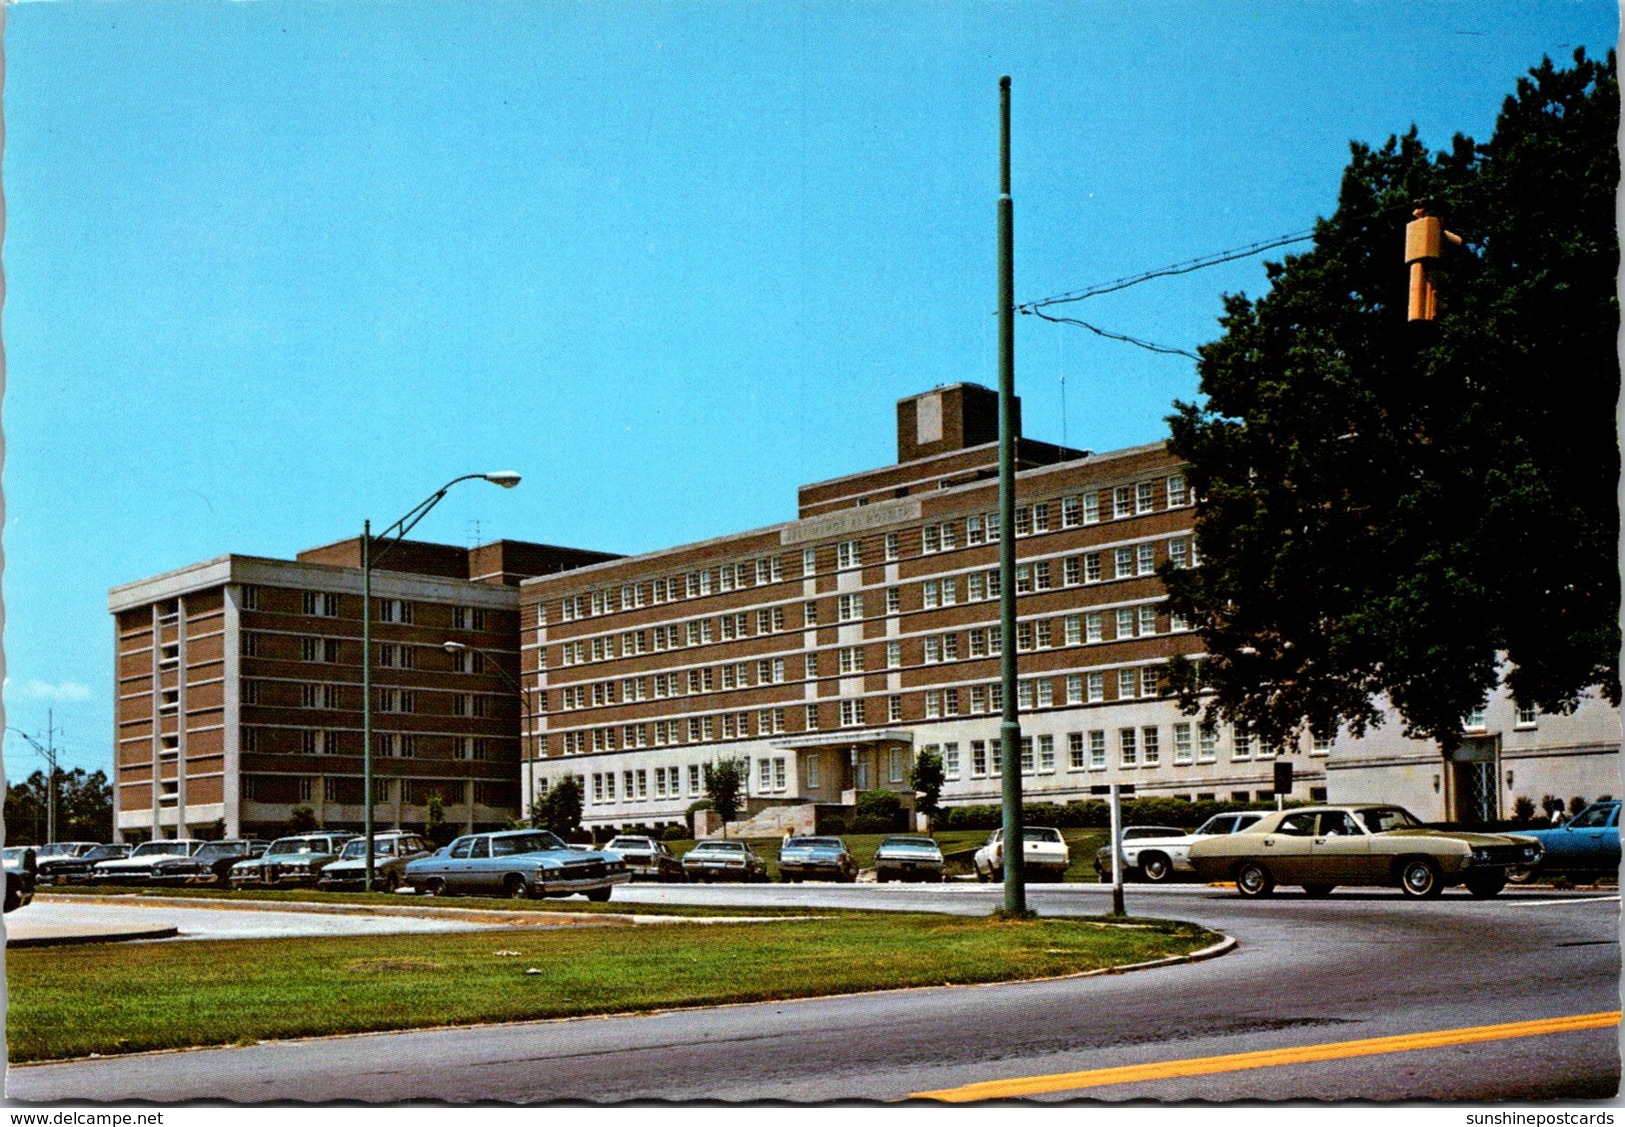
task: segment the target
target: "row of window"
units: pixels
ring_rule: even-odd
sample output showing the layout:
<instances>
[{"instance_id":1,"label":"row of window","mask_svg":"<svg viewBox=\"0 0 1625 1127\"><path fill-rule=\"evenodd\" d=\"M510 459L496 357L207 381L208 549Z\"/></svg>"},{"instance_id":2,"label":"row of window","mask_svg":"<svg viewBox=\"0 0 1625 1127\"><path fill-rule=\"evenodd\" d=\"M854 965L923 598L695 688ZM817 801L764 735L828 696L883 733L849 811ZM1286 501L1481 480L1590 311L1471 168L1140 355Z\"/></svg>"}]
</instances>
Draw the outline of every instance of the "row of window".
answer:
<instances>
[{"instance_id":1,"label":"row of window","mask_svg":"<svg viewBox=\"0 0 1625 1127\"><path fill-rule=\"evenodd\" d=\"M784 577L782 557L769 556L637 583L624 584L560 598L560 621L570 621L781 581ZM1091 491L1020 506L1016 512L1016 535L1022 536L1155 512L1160 499L1170 509L1188 504L1189 494L1182 474L1164 478L1117 486L1108 491ZM990 513L923 525L920 531L922 555L999 540L998 515ZM834 549L836 570L850 570L864 565L863 542L855 539L836 542ZM887 532L881 538L882 559L889 563L902 558L901 532ZM800 574L803 578L817 573L819 548L802 549ZM546 604L538 605L538 625L546 625Z\"/></svg>"},{"instance_id":2,"label":"row of window","mask_svg":"<svg viewBox=\"0 0 1625 1127\"><path fill-rule=\"evenodd\" d=\"M451 715L462 717L485 717L491 706L492 694L462 693L443 694L438 691L385 687L375 689L375 708L382 713L411 713L419 711L422 696L451 696ZM309 709L340 710L351 686L332 683L298 682L298 707ZM239 696L241 705L255 705L269 703L261 678L244 678L240 680ZM178 704L177 690L164 690L160 705L160 712L174 711Z\"/></svg>"},{"instance_id":3,"label":"row of window","mask_svg":"<svg viewBox=\"0 0 1625 1127\"><path fill-rule=\"evenodd\" d=\"M301 591L301 608L305 615L323 617L339 617L341 598L336 592ZM374 601L375 618L378 622L412 624L415 618L415 604L408 600L379 598ZM452 629L486 630L486 608L456 605L451 607ZM252 584L240 587L240 604L243 610L259 610L261 605L260 589Z\"/></svg>"},{"instance_id":4,"label":"row of window","mask_svg":"<svg viewBox=\"0 0 1625 1127\"><path fill-rule=\"evenodd\" d=\"M999 742L995 740L968 740L968 757L962 761L959 742L923 745L922 751L940 754L946 780L958 780L967 772L972 779L998 773ZM1216 764L1220 750L1220 731L1204 729L1192 721L1171 724L1168 750L1173 766ZM1151 768L1163 765L1163 727L1151 725L1115 729L1118 768ZM1109 765L1109 730L1102 729L1065 733L1066 770L1105 770ZM1050 734L1020 737L1020 771L1024 774L1047 774L1057 770L1057 737ZM1231 762L1268 761L1285 752L1281 747L1269 746L1244 734L1233 731L1229 758ZM1309 754L1323 757L1331 752L1331 740L1314 739Z\"/></svg>"},{"instance_id":5,"label":"row of window","mask_svg":"<svg viewBox=\"0 0 1625 1127\"><path fill-rule=\"evenodd\" d=\"M360 733L318 728L298 730L298 753L308 755L359 754ZM493 738L469 736L458 737L426 736L423 742L442 748L449 738L451 759L461 761L485 761L498 759L499 741ZM373 755L386 758L418 758L421 744L419 733L373 732ZM273 749L257 726L243 726L239 731L240 750L246 754L272 750L290 752L295 750L282 741ZM176 752L169 747L166 737L166 747L160 751L160 758L172 758Z\"/></svg>"},{"instance_id":6,"label":"row of window","mask_svg":"<svg viewBox=\"0 0 1625 1127\"><path fill-rule=\"evenodd\" d=\"M497 807L513 805L512 784L491 781L404 779L374 779L374 802L418 806L426 804L435 795L447 806L467 806L471 790L474 804ZM248 801L266 802L313 801L318 792L326 803L364 804L363 785L361 778L328 776L324 778L245 775L242 780L243 798Z\"/></svg>"},{"instance_id":7,"label":"row of window","mask_svg":"<svg viewBox=\"0 0 1625 1127\"><path fill-rule=\"evenodd\" d=\"M784 605L671 624L560 643L560 663L569 666L739 639L756 636L780 633L786 629ZM1065 587L1105 581L1107 564L1112 564L1111 579L1153 575L1157 562L1156 543L1149 542L1104 552L1089 552L1055 561L1041 560L1016 566L1016 593L1030 594L1054 589L1057 576ZM998 569L961 574L921 582L921 607L926 610L999 598L1001 591ZM867 596L881 592L856 592L836 596L836 624L863 621L871 609ZM1195 559L1188 537L1177 537L1166 541L1167 558L1179 567L1191 566ZM902 588L888 587L883 592L885 615L898 615L902 609ZM802 603L801 628L813 628L820 624L819 603L814 599Z\"/></svg>"},{"instance_id":8,"label":"row of window","mask_svg":"<svg viewBox=\"0 0 1625 1127\"><path fill-rule=\"evenodd\" d=\"M439 655L445 653L442 647L380 642L375 648L375 665L379 668L418 669L418 654L424 652ZM300 659L306 663L340 664L345 647L341 639L324 637L301 637L300 642ZM465 649L448 653L450 672L478 674L485 672L487 662L483 652ZM264 632L246 631L241 634L241 652L244 657L263 657L268 656Z\"/></svg>"}]
</instances>

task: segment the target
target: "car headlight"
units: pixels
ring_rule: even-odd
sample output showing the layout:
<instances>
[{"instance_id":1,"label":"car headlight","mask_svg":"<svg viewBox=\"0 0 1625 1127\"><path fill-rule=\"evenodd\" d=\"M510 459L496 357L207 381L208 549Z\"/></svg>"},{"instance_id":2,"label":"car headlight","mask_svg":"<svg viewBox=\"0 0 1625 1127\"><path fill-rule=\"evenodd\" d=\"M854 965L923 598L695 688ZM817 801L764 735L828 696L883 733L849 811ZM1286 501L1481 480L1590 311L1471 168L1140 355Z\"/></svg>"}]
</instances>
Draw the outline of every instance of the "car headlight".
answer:
<instances>
[{"instance_id":1,"label":"car headlight","mask_svg":"<svg viewBox=\"0 0 1625 1127\"><path fill-rule=\"evenodd\" d=\"M1486 849L1476 848L1471 851L1471 861L1476 864L1480 864L1487 863L1490 859L1490 852Z\"/></svg>"},{"instance_id":2,"label":"car headlight","mask_svg":"<svg viewBox=\"0 0 1625 1127\"><path fill-rule=\"evenodd\" d=\"M1542 847L1538 844L1531 844L1524 847L1523 855L1524 860L1529 863L1533 863L1539 859L1542 853Z\"/></svg>"}]
</instances>

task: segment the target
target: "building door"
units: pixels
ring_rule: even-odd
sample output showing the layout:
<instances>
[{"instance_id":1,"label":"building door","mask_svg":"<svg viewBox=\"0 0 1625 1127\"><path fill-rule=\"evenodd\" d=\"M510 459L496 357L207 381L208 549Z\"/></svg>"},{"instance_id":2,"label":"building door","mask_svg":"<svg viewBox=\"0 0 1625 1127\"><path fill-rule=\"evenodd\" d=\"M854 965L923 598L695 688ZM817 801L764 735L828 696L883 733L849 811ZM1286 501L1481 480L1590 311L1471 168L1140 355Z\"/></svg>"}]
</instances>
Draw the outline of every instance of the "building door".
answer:
<instances>
[{"instance_id":1,"label":"building door","mask_svg":"<svg viewBox=\"0 0 1625 1127\"><path fill-rule=\"evenodd\" d=\"M855 789L861 794L873 788L873 780L872 759L870 753L864 752L858 755L856 766L856 776Z\"/></svg>"},{"instance_id":2,"label":"building door","mask_svg":"<svg viewBox=\"0 0 1625 1127\"><path fill-rule=\"evenodd\" d=\"M1452 817L1454 821L1471 823L1492 822L1499 818L1499 791L1497 785L1497 742L1493 737L1466 740L1455 752L1451 763L1453 803Z\"/></svg>"}]
</instances>

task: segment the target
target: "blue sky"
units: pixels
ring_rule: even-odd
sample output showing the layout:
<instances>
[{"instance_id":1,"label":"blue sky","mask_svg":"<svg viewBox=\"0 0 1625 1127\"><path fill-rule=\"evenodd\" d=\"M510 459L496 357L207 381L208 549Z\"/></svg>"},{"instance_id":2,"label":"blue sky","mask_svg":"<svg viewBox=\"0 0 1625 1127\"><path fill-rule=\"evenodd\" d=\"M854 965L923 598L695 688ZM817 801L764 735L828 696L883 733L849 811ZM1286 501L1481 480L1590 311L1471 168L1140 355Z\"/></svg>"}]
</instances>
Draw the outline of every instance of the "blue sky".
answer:
<instances>
[{"instance_id":1,"label":"blue sky","mask_svg":"<svg viewBox=\"0 0 1625 1127\"><path fill-rule=\"evenodd\" d=\"M504 536L633 553L791 518L796 486L891 461L894 400L948 381L994 382L998 76L1013 76L1017 299L1022 302L1305 228L1331 210L1349 139L1378 142L1414 123L1436 148L1458 131L1485 138L1503 97L1539 58L1611 47L1619 26L1613 3L1175 2L587 3L30 2L5 9L4 620L6 723L39 736L53 707L67 766L107 767L113 722L109 586L228 552L284 556L390 522L453 475L508 467L526 476L516 491L461 485L416 533L456 544ZM1195 365L1023 317L1017 324L1017 378L1029 436L1102 450L1159 439L1173 399L1195 394ZM1263 288L1257 258L1096 299L1072 310L1109 329L1188 349L1215 336L1220 293ZM8 776L39 766L21 738L6 736Z\"/></svg>"}]
</instances>

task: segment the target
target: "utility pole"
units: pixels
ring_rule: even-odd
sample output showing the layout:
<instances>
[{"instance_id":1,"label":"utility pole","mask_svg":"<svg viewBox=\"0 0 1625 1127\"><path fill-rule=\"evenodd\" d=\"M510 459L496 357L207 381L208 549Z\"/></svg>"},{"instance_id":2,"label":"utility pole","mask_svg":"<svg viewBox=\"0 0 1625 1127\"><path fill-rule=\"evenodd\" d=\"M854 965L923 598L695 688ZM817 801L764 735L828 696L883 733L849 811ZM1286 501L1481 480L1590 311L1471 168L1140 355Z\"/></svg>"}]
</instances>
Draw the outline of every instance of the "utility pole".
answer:
<instances>
[{"instance_id":1,"label":"utility pole","mask_svg":"<svg viewBox=\"0 0 1625 1127\"><path fill-rule=\"evenodd\" d=\"M46 843L54 842L56 838L55 827L58 764L54 744L54 711L48 708L48 720L46 736L46 743L43 747L39 741L29 734L17 728L7 726L9 730L21 735L37 753L45 759L48 766L47 785L47 814ZM35 829L39 829L36 822Z\"/></svg>"},{"instance_id":2,"label":"utility pole","mask_svg":"<svg viewBox=\"0 0 1625 1127\"><path fill-rule=\"evenodd\" d=\"M1012 917L1026 914L1020 763L1020 727L1017 708L1015 541L1015 426L1014 365L1013 208L1010 171L1010 77L1000 78L1000 193L998 201L999 435L1000 584L1002 717L1000 731L1003 816L1004 912Z\"/></svg>"}]
</instances>

